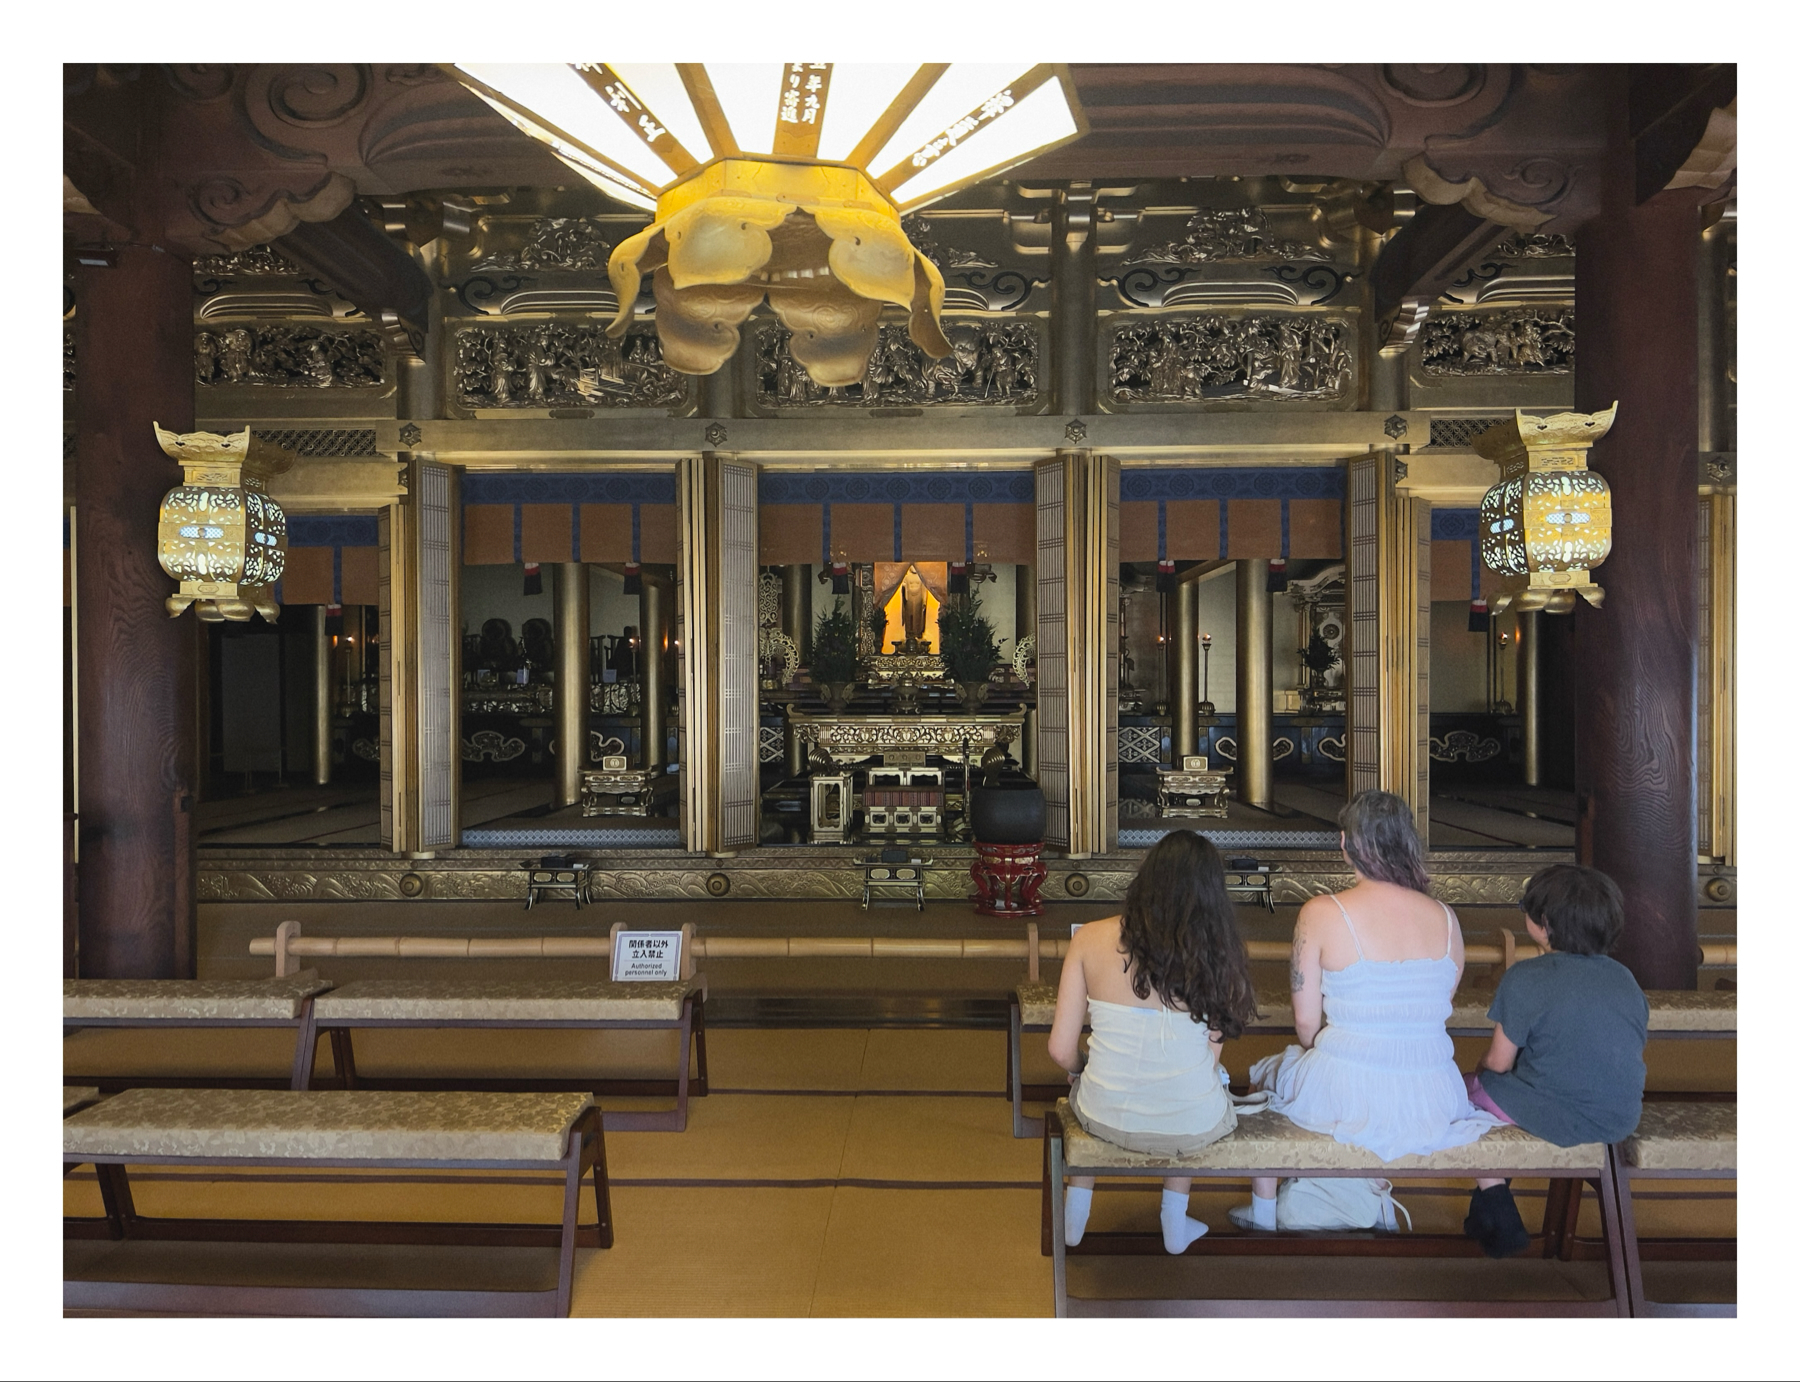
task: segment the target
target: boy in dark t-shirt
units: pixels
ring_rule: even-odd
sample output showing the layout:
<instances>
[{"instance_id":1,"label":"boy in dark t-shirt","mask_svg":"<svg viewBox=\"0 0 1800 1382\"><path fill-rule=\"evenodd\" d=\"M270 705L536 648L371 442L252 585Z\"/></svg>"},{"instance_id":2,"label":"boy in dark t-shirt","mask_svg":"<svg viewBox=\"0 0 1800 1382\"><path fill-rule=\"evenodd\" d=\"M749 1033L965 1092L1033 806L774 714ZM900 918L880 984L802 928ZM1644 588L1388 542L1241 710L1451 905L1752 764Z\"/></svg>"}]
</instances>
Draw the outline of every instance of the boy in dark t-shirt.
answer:
<instances>
[{"instance_id":1,"label":"boy in dark t-shirt","mask_svg":"<svg viewBox=\"0 0 1800 1382\"><path fill-rule=\"evenodd\" d=\"M1491 1043L1476 1072L1466 1077L1471 1103L1557 1146L1619 1142L1635 1129L1641 1114L1648 1004L1632 973L1608 956L1623 928L1623 900L1615 883L1596 869L1564 864L1544 868L1530 879L1520 903L1532 941L1549 953L1515 965L1502 976L1487 1015L1496 1023ZM1490 1256L1501 1257L1523 1250L1530 1240L1505 1181L1478 1180L1464 1232L1479 1241Z\"/></svg>"}]
</instances>

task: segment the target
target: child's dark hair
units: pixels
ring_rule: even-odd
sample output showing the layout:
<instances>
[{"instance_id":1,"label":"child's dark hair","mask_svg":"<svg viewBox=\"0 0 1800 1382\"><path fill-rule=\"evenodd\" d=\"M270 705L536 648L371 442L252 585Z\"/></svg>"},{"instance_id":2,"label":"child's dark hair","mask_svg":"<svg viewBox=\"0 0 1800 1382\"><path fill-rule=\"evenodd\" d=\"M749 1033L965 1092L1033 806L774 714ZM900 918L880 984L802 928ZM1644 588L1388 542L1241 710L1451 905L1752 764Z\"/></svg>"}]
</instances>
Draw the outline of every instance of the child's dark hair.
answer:
<instances>
[{"instance_id":1,"label":"child's dark hair","mask_svg":"<svg viewBox=\"0 0 1800 1382\"><path fill-rule=\"evenodd\" d=\"M1167 833L1147 854L1128 890L1121 923L1121 941L1135 970L1133 990L1139 998L1148 998L1153 990L1164 1003L1184 1008L1195 1022L1205 1021L1225 1038L1236 1038L1257 1015L1246 949L1238 931L1219 853L1208 840L1187 829Z\"/></svg>"},{"instance_id":2,"label":"child's dark hair","mask_svg":"<svg viewBox=\"0 0 1800 1382\"><path fill-rule=\"evenodd\" d=\"M1572 954L1591 955L1608 954L1617 943L1624 925L1623 898L1614 880L1594 868L1570 864L1556 864L1536 872L1527 883L1519 907L1533 921L1545 928L1555 951Z\"/></svg>"}]
</instances>

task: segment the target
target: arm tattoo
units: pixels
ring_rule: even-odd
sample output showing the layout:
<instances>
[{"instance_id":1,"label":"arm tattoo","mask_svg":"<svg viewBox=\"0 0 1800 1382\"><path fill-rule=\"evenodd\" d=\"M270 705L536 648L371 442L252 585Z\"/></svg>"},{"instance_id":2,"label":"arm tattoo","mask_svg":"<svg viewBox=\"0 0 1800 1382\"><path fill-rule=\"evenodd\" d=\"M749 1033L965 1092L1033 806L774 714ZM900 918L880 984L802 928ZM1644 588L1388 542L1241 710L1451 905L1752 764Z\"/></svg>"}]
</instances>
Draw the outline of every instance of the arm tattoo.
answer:
<instances>
[{"instance_id":1,"label":"arm tattoo","mask_svg":"<svg viewBox=\"0 0 1800 1382\"><path fill-rule=\"evenodd\" d=\"M1293 945L1290 963L1290 983L1291 991L1297 993L1305 987L1306 982L1301 966L1301 957L1302 951L1299 937L1297 933Z\"/></svg>"}]
</instances>

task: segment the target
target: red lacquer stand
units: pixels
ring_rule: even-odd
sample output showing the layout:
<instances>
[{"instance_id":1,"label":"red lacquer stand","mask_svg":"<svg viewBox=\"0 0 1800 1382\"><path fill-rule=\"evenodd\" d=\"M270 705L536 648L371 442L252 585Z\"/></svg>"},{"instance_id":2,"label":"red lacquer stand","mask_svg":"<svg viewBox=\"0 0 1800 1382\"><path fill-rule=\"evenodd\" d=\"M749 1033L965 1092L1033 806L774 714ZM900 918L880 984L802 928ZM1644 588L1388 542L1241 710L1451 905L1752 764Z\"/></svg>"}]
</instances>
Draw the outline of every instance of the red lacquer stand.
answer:
<instances>
[{"instance_id":1,"label":"red lacquer stand","mask_svg":"<svg viewBox=\"0 0 1800 1382\"><path fill-rule=\"evenodd\" d=\"M1038 893L1047 875L1047 867L1041 860L1041 842L1007 845L975 842L976 857L969 869L977 889L975 909L978 915L1016 917L1037 916L1043 913Z\"/></svg>"}]
</instances>

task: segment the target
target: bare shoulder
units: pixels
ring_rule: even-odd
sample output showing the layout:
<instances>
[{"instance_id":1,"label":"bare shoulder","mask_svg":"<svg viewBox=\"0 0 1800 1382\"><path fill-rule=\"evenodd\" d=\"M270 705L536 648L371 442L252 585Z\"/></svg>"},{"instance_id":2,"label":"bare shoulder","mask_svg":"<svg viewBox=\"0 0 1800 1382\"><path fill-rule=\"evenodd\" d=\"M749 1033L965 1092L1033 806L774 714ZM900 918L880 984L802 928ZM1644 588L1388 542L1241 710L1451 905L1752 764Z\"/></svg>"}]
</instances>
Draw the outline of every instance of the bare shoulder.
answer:
<instances>
[{"instance_id":1,"label":"bare shoulder","mask_svg":"<svg viewBox=\"0 0 1800 1382\"><path fill-rule=\"evenodd\" d=\"M1321 894L1313 897L1303 904L1296 918L1295 935L1297 940L1304 931L1310 931L1316 936L1319 928L1329 917L1336 915L1336 907L1329 895Z\"/></svg>"},{"instance_id":2,"label":"bare shoulder","mask_svg":"<svg viewBox=\"0 0 1800 1382\"><path fill-rule=\"evenodd\" d=\"M1072 938L1069 954L1087 954L1101 949L1112 950L1117 948L1122 925L1122 917L1117 915L1081 925Z\"/></svg>"}]
</instances>

